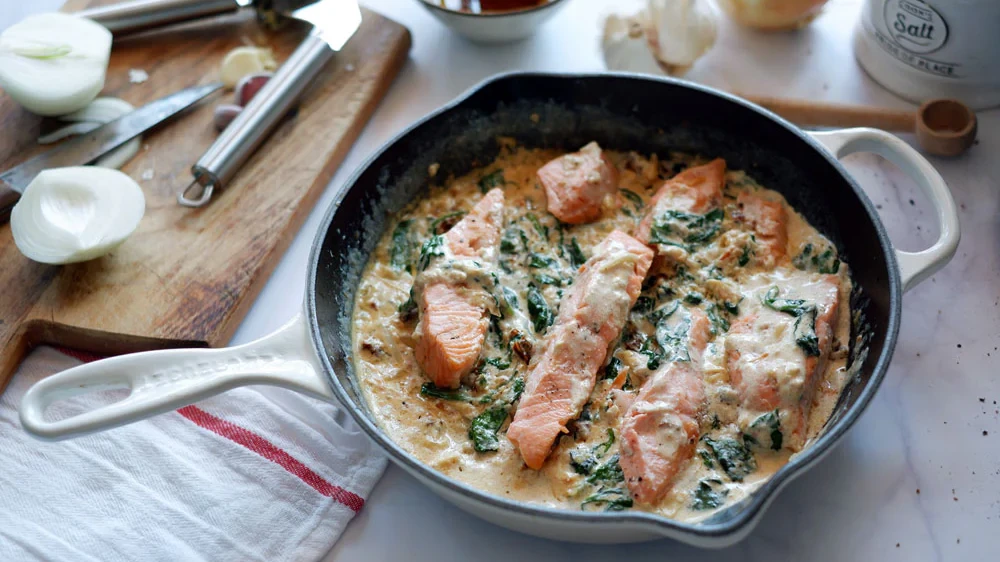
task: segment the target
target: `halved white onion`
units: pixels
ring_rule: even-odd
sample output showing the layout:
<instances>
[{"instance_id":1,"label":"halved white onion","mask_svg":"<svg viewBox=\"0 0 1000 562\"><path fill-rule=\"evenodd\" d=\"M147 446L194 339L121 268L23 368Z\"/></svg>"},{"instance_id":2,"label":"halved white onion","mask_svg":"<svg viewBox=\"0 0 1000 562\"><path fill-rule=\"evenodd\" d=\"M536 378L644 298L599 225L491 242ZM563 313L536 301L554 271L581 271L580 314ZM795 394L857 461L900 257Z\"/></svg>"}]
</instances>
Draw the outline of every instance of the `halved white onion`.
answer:
<instances>
[{"instance_id":1,"label":"halved white onion","mask_svg":"<svg viewBox=\"0 0 1000 562\"><path fill-rule=\"evenodd\" d=\"M30 111L43 116L61 115L81 109L93 101L103 87L111 48L112 36L108 30L91 20L61 13L45 13L30 16L0 33L0 87L16 101Z\"/></svg>"},{"instance_id":2,"label":"halved white onion","mask_svg":"<svg viewBox=\"0 0 1000 562\"><path fill-rule=\"evenodd\" d=\"M10 214L11 230L15 244L26 257L42 263L63 264L85 261L104 255L119 246L137 227L145 211L144 195L138 184L125 174L117 170L91 166L53 168L41 172L27 187Z\"/></svg>"}]
</instances>

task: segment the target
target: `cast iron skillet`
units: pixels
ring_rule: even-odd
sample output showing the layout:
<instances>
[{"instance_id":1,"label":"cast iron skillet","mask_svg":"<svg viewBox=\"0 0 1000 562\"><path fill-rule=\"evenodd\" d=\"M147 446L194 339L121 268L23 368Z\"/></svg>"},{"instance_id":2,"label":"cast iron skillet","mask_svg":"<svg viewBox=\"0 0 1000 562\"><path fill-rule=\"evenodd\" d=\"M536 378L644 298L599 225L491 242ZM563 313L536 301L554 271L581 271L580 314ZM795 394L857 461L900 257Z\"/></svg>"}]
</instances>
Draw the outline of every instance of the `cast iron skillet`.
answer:
<instances>
[{"instance_id":1,"label":"cast iron skillet","mask_svg":"<svg viewBox=\"0 0 1000 562\"><path fill-rule=\"evenodd\" d=\"M21 417L24 428L42 439L61 439L117 426L171 410L242 384L273 384L341 403L393 461L451 502L490 521L535 535L584 542L624 542L667 536L700 546L724 546L745 537L779 489L826 454L863 412L883 379L897 337L903 292L941 267L953 256L959 237L957 210L943 179L910 146L880 130L860 129L808 134L764 110L724 93L681 81L624 74L573 75L509 74L492 78L397 136L358 171L329 211L313 247L305 311L276 333L241 347L212 350L169 350L130 355L83 365L43 380L29 390L22 402ZM744 169L760 183L778 191L834 244L850 265L857 288L850 304L857 317L851 332L863 343L850 347L857 374L846 387L822 436L746 499L695 525L637 511L598 513L552 509L495 497L441 475L399 447L382 432L359 391L353 365L350 331L354 297L364 265L393 213L421 194L428 184L428 166L438 163L437 177L457 176L491 160L499 153L498 136L512 137L526 146L574 150L594 139L604 148L649 153L677 150L724 158L731 169ZM941 238L930 248L916 254L894 250L870 201L835 158L856 151L875 151L892 160L924 188L937 210ZM110 387L131 388L128 398L67 419L46 422L43 410L56 399Z\"/></svg>"}]
</instances>

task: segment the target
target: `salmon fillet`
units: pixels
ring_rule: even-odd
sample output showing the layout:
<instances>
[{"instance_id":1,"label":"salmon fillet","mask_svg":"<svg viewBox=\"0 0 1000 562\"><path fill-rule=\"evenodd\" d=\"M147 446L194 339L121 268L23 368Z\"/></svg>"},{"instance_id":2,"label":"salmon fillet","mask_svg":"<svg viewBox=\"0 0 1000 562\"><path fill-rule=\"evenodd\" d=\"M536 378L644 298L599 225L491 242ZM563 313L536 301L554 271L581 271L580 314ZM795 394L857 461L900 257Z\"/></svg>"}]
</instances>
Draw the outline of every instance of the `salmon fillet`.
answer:
<instances>
[{"instance_id":1,"label":"salmon fillet","mask_svg":"<svg viewBox=\"0 0 1000 562\"><path fill-rule=\"evenodd\" d=\"M724 159L718 158L706 164L686 169L665 182L657 191L650 203L650 209L640 222L636 230L636 238L645 243L649 243L652 227L656 219L664 213L671 210L695 214L704 214L720 206L722 199L722 188L725 182L726 165Z\"/></svg>"},{"instance_id":2,"label":"salmon fillet","mask_svg":"<svg viewBox=\"0 0 1000 562\"><path fill-rule=\"evenodd\" d=\"M564 223L579 224L590 222L600 217L603 199L609 194L614 193L617 186L617 170L596 142L591 142L575 153L566 154L547 163L538 170L537 176L546 193L548 211Z\"/></svg>"},{"instance_id":3,"label":"salmon fillet","mask_svg":"<svg viewBox=\"0 0 1000 562\"><path fill-rule=\"evenodd\" d=\"M415 331L416 339L415 356L418 363L437 387L456 388L461 385L461 379L475 367L481 353L488 327L487 310L471 298L469 286L463 282L455 283L433 281L424 286L418 298L420 318ZM500 234L504 197L501 189L493 189L485 195L475 207L443 236L451 254L458 258L479 258L491 263Z\"/></svg>"},{"instance_id":4,"label":"salmon fillet","mask_svg":"<svg viewBox=\"0 0 1000 562\"><path fill-rule=\"evenodd\" d=\"M558 436L566 431L566 424L577 416L589 398L596 381L596 374L606 358L609 344L618 337L640 292L643 280L652 262L653 252L647 246L616 229L595 248L593 255L581 268L570 292L562 303L555 322L546 338L541 356L530 372L514 418L507 432L507 437L518 449L526 465L533 469L541 468Z\"/></svg>"},{"instance_id":5,"label":"salmon fillet","mask_svg":"<svg viewBox=\"0 0 1000 562\"><path fill-rule=\"evenodd\" d=\"M500 237L502 222L502 214L504 203L503 190L496 188L489 191L479 202L476 206L448 231L443 235L452 254L456 256L467 257L479 257L487 260L491 258Z\"/></svg>"},{"instance_id":6,"label":"salmon fillet","mask_svg":"<svg viewBox=\"0 0 1000 562\"><path fill-rule=\"evenodd\" d=\"M788 231L788 217L784 206L779 202L768 200L756 194L748 192L741 192L738 197L737 204L739 211L735 216L737 220L747 225L753 230L757 244L754 259L767 267L773 267L786 257L787 253Z\"/></svg>"},{"instance_id":7,"label":"salmon fillet","mask_svg":"<svg viewBox=\"0 0 1000 562\"><path fill-rule=\"evenodd\" d=\"M825 369L831 350L839 304L838 278L833 275L821 275L818 279L800 283L790 283L788 294L805 299L816 306L815 328L817 355L809 355L796 342L795 329L796 317L763 306L758 312L739 319L732 325L725 342L727 367L731 384L738 394L741 402L740 425L746 431L761 415L777 411L783 437L781 447L797 451L805 444L809 414L817 386Z\"/></svg>"},{"instance_id":8,"label":"salmon fillet","mask_svg":"<svg viewBox=\"0 0 1000 562\"><path fill-rule=\"evenodd\" d=\"M700 436L699 418L705 407L705 392L701 360L710 335L710 323L702 309L690 309L690 324L687 343L690 360L667 362L649 377L623 416L620 432L621 438L620 464L632 497L640 504L655 504L670 490L677 475L694 455L695 445Z\"/></svg>"}]
</instances>

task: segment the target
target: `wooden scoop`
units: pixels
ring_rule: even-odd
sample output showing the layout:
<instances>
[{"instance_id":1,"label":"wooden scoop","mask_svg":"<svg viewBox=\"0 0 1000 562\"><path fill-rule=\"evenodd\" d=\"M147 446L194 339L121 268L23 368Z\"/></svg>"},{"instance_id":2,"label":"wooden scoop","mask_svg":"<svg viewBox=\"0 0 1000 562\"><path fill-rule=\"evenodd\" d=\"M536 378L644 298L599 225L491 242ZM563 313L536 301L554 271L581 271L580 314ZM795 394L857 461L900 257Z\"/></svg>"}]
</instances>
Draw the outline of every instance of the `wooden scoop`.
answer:
<instances>
[{"instance_id":1,"label":"wooden scoop","mask_svg":"<svg viewBox=\"0 0 1000 562\"><path fill-rule=\"evenodd\" d=\"M977 120L975 114L968 106L954 99L934 99L923 103L916 112L892 110L871 107L838 105L799 100L740 95L746 99L767 109L799 125L842 127L868 126L889 131L915 132L920 145L926 153L941 156L957 156L969 148L974 142L977 131Z\"/></svg>"}]
</instances>

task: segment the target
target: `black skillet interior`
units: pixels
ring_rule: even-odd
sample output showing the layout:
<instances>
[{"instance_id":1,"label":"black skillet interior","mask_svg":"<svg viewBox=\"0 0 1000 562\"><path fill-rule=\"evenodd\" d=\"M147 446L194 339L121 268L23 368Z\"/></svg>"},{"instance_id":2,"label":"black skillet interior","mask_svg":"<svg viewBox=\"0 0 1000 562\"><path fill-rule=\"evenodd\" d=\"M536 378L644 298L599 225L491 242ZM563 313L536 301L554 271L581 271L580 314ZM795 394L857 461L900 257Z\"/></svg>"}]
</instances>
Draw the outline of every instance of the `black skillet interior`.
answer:
<instances>
[{"instance_id":1,"label":"black skillet interior","mask_svg":"<svg viewBox=\"0 0 1000 562\"><path fill-rule=\"evenodd\" d=\"M367 257L391 221L391 214L419 195L429 183L428 166L438 163L437 181L490 162L499 153L498 136L512 137L526 146L574 150L594 139L604 148L648 154L677 150L711 157L722 156L731 169L743 169L763 185L780 191L807 219L836 244L852 270L859 293L852 304L863 324L870 327L866 358L857 375L848 385L822 439L784 471L816 459L858 416L880 382L895 342L899 293L895 262L884 230L866 197L838 164L804 133L770 114L714 90L677 81L625 75L568 76L535 74L511 74L489 80L464 98L425 119L387 145L346 185L339 207L330 210L326 231L317 240L313 255L313 285L309 292L315 332L333 376L356 407L356 416L383 447L396 447L373 428L371 415L357 387L351 360L350 320L355 291ZM749 500L719 513L699 528L721 534L734 530L762 505L762 498L785 477L777 476ZM698 532L685 525L670 522L665 523ZM397 449L397 460L408 455Z\"/></svg>"}]
</instances>

